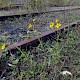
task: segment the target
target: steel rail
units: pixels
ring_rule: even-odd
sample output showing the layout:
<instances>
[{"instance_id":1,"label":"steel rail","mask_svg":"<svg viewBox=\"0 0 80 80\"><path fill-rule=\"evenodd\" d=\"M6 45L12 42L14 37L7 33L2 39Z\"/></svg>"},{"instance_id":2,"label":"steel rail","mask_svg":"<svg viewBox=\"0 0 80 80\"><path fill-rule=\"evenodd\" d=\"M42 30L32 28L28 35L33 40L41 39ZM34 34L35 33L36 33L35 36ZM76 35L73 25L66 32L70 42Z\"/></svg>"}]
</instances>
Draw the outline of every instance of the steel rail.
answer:
<instances>
[{"instance_id":1,"label":"steel rail","mask_svg":"<svg viewBox=\"0 0 80 80\"><path fill-rule=\"evenodd\" d=\"M47 30L49 31L44 32L40 35L33 37L29 39L26 39L20 42L16 43L13 44L7 47L6 48L5 50L9 52L15 53L15 52L17 49L17 47L21 47L19 48L21 49L29 48L29 46L37 46L39 43L39 39L44 40L42 41L47 41L51 36L55 36L57 31L62 30L60 31L64 31L64 29L69 28L70 26L70 28L75 26L76 25L80 25L80 19L79 21L73 22L69 24L63 26L57 29ZM0 53L6 52L4 50L0 50Z\"/></svg>"},{"instance_id":2,"label":"steel rail","mask_svg":"<svg viewBox=\"0 0 80 80\"><path fill-rule=\"evenodd\" d=\"M37 14L41 14L45 13L56 12L70 10L75 10L80 9L80 6L71 6L69 7L52 7L45 9L47 10L35 11L36 10L30 11L25 10L27 9L20 10L16 9L7 11L0 11L0 20L3 20L9 17L13 18L16 17L25 16L31 14L29 15ZM65 8L65 9L64 10L64 8Z\"/></svg>"}]
</instances>

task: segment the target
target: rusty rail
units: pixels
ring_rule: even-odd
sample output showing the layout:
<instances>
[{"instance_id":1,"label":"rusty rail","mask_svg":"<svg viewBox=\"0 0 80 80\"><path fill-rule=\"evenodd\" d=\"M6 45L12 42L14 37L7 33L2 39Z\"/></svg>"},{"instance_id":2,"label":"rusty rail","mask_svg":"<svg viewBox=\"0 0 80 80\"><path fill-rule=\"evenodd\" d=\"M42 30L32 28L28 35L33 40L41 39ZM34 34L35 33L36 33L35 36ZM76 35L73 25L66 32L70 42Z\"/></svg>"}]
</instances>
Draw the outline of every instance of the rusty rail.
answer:
<instances>
[{"instance_id":1,"label":"rusty rail","mask_svg":"<svg viewBox=\"0 0 80 80\"><path fill-rule=\"evenodd\" d=\"M69 10L75 10L80 9L80 6L71 6L67 7L50 7L45 10L38 11L32 10L34 11L29 11L26 9L20 10L22 9L16 9L12 10L14 9L5 11L3 10L4 11L0 11L0 20L5 19L8 17L16 17L25 16L29 14L40 14L44 13L55 12ZM15 7L17 7L16 5Z\"/></svg>"},{"instance_id":2,"label":"rusty rail","mask_svg":"<svg viewBox=\"0 0 80 80\"><path fill-rule=\"evenodd\" d=\"M7 47L6 46L6 51L10 52L15 53L15 52L17 49L17 47L20 47L21 49L25 49L26 47L29 48L29 46L37 46L39 43L39 39L44 40L42 41L47 41L51 36L55 36L57 31L62 30L60 31L65 31L63 30L69 27L74 27L74 26L79 24L80 26L80 20L75 22L74 22L61 27L59 29L55 29L54 31L54 29L46 31L47 32L42 33L42 34L29 39L26 39L20 42L16 43L13 44ZM4 51L5 50L0 50L0 53L3 53Z\"/></svg>"}]
</instances>

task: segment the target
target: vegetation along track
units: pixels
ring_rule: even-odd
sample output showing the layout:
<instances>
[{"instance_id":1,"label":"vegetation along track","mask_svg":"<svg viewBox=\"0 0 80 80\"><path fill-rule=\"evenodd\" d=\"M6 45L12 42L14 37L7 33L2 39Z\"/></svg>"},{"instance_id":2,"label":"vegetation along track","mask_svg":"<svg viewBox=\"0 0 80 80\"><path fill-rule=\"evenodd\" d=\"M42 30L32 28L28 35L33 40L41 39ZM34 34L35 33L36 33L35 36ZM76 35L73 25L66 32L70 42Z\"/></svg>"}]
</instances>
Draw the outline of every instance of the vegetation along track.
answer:
<instances>
[{"instance_id":1,"label":"vegetation along track","mask_svg":"<svg viewBox=\"0 0 80 80\"><path fill-rule=\"evenodd\" d=\"M26 39L30 39L30 38L35 36L40 35L45 32L49 30L46 29L49 27L49 23L53 21L55 21L55 19L59 19L59 20L62 25L63 26L67 24L71 24L69 23L80 20L80 9L71 10L71 9L69 10L61 11L44 13L40 14L36 14L36 15L34 14L26 15L26 17L22 17L11 19L13 18L7 18L6 20L2 21L0 21L0 40L1 38L0 42L2 42L6 44L6 47L17 42L18 42L22 41ZM34 26L35 32L34 30L30 30L28 27L30 23L31 24ZM33 19L36 19L35 23L34 21L33 23Z\"/></svg>"},{"instance_id":2,"label":"vegetation along track","mask_svg":"<svg viewBox=\"0 0 80 80\"><path fill-rule=\"evenodd\" d=\"M40 41L42 42L36 47L34 46L29 49L31 50L24 49L26 50L20 50L15 52L15 55L11 53L8 55L7 56L7 52L3 53L2 57L0 59L0 64L1 62L0 69L0 76L1 76L0 78L3 79L5 78L5 80L13 80L11 79L15 80L19 79L28 80L54 80L52 79L57 80L79 80L80 78L80 48L80 25L71 25L74 27L69 27L63 31L58 31L58 39L59 41L57 45L57 40L52 39L51 41L49 38L47 42ZM66 70L70 72L72 74L68 76L67 74L65 75L61 73L66 72ZM67 27L66 25L65 27ZM21 56L20 54L21 52ZM62 34L59 34L60 33Z\"/></svg>"},{"instance_id":3,"label":"vegetation along track","mask_svg":"<svg viewBox=\"0 0 80 80\"><path fill-rule=\"evenodd\" d=\"M15 54L10 53L11 54L7 55L7 52L3 53L1 57L0 58L0 80L38 80L79 80L80 78L80 21L76 22L75 21L79 20L80 12L79 10L68 10L66 11L46 13L36 16L32 15L32 19L28 14L26 17L20 17L19 19L15 18L14 20L10 18L4 21L0 21L0 34L1 42L3 42L9 47L6 48L10 51L13 49L12 51L14 52L15 51L15 53ZM59 20L62 25L60 28L53 30L55 29L51 29L47 30L48 27L50 22L55 21L55 19L59 19ZM29 49L29 51L26 46L30 44L31 42L31 41L35 43L32 48L31 46ZM35 25L34 26L35 31L28 28L29 24ZM21 46L22 50L18 48L16 48L20 51L16 51L15 50L15 47L19 46L17 45L21 45L24 44L24 46ZM39 40L40 44L36 47L35 46L37 40L35 42L35 39L37 39ZM66 75L62 74L62 73L67 70L70 74L71 73L68 77L67 73ZM40 40L37 38L42 38L43 40L48 39L47 43ZM15 39L18 40L19 38L20 36L22 40L17 41L15 41ZM22 38L22 37L26 35L27 32L28 37ZM47 37L48 33L52 34L51 35ZM11 39L14 41L7 41ZM16 42L20 42L15 44L14 43ZM30 40L25 40L27 38ZM26 44L27 41L29 44ZM36 32L37 34L37 35L35 34ZM11 45L12 46L8 46L9 45ZM28 33L31 32L30 34ZM1 51L0 54L1 56ZM43 39L42 37L43 35ZM44 37L45 35L45 39ZM19 36L16 36L17 35ZM38 37L35 37L36 36ZM24 49L26 50L23 50Z\"/></svg>"}]
</instances>

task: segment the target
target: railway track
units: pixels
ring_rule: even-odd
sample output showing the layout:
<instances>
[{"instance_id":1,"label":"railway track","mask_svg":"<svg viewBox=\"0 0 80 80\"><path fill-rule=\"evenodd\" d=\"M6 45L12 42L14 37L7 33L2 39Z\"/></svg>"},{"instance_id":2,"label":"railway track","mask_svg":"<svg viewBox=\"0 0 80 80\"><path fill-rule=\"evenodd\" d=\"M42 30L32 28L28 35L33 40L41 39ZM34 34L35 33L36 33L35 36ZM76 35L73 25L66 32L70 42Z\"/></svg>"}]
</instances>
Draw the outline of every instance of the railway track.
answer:
<instances>
[{"instance_id":1,"label":"railway track","mask_svg":"<svg viewBox=\"0 0 80 80\"><path fill-rule=\"evenodd\" d=\"M71 6L67 7L51 7L44 10L38 11L34 11L36 10L31 11L24 9L23 10L19 9L13 9L15 10L11 9L13 10L9 9L6 11L4 7L3 9L4 10L0 11L0 17L1 19L7 17L12 17L17 16L15 17L20 16L24 16L28 14L39 14L44 13L55 12L60 11L71 10L80 9L80 6ZM16 7L15 5L14 7Z\"/></svg>"},{"instance_id":2,"label":"railway track","mask_svg":"<svg viewBox=\"0 0 80 80\"><path fill-rule=\"evenodd\" d=\"M31 38L29 39L25 39L21 41L15 43L14 41L14 44L7 46L6 49L9 53L10 51L14 53L16 51L16 47L21 47L21 49L25 48L26 47L33 46L33 45L37 46L39 43L38 39L46 40L47 39L52 36L55 36L55 33L59 30L64 31L65 28L71 27L78 24L79 21L80 23L80 21L77 20L76 22L72 21L72 23L70 22L66 24L68 25L62 25L62 27L56 30L54 30L44 31L45 28L44 27L43 32L40 33L43 33L39 35ZM63 10L60 6L60 8L57 8L50 11L50 12L48 11L43 14L43 13L44 12L40 12L41 15L44 14L42 15L46 14L50 14L48 13L52 12L52 14L55 12L57 12L64 11L62 13L58 13L59 14L56 13L54 14L56 15L57 14L58 15L63 13L65 11L70 10L79 10L80 8L80 7L66 7L64 8L63 6ZM22 30L23 24L22 26L20 22L20 26L19 24L12 26L9 27L10 28L10 32L8 28L6 35L8 36L8 34L12 35L10 34L14 35L12 34L16 35L14 34L16 30L18 32L15 34L20 35L18 34L20 29L21 32L24 32ZM16 16L11 14L10 16L9 14L5 16L2 16L2 18L5 17L3 18L8 17L12 17ZM33 17L37 15L36 14L39 14L39 12L37 13L33 12L35 13L31 13L30 17L32 17L33 14ZM26 29L27 31L26 27L24 27L24 29L26 32L27 34L27 32ZM0 53L5 52L2 50L0 50ZM7 22L6 22L4 27L8 27L5 25L7 25ZM25 14L21 14L19 15L15 15L18 16L22 15L22 16ZM55 16L54 17L53 16L53 15L51 17L53 20ZM42 17L46 18L47 15L46 16L42 16ZM45 25L46 26L48 26L43 23L43 27ZM19 26L15 28L14 26ZM42 23L43 22L46 20L43 21L42 19ZM72 15L74 16L76 14ZM66 16L62 17L65 18L65 17ZM11 24L11 23L12 22L8 23ZM16 39L18 37L17 35ZM36 16L39 17L38 15ZM37 21L40 22L41 22L41 21ZM73 13L75 12L71 12ZM78 14L77 16L79 16ZM59 15L58 17L60 17ZM23 25L25 26L27 25ZM2 34L1 32L0 34ZM3 26L2 27L3 29Z\"/></svg>"},{"instance_id":3,"label":"railway track","mask_svg":"<svg viewBox=\"0 0 80 80\"><path fill-rule=\"evenodd\" d=\"M56 37L56 32L59 31L64 31L65 29L74 27L78 25L79 26L80 25L80 21L76 21L76 22L71 23L67 25L63 26L58 29L52 30L47 31L42 34L29 39L26 39L20 42L16 43L14 43L14 44L7 47L6 46L6 51L13 53L15 53L15 52L17 49L18 46L20 49L24 49L28 48L28 50L30 46L37 46L39 43L40 38L41 40L46 41L51 38L53 37L51 36ZM0 50L0 53L3 53L4 51L5 50Z\"/></svg>"}]
</instances>

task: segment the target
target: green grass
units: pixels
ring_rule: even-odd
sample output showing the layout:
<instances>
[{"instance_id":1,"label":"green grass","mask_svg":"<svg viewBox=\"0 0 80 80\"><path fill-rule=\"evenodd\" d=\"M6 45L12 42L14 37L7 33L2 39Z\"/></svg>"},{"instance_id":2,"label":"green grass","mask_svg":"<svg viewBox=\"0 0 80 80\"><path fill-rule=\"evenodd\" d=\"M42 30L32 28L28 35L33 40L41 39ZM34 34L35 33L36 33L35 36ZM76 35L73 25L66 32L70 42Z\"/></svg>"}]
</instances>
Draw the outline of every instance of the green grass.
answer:
<instances>
[{"instance_id":1,"label":"green grass","mask_svg":"<svg viewBox=\"0 0 80 80\"><path fill-rule=\"evenodd\" d=\"M2 7L7 6L11 4L11 1L7 0L0 0L0 7Z\"/></svg>"},{"instance_id":2,"label":"green grass","mask_svg":"<svg viewBox=\"0 0 80 80\"><path fill-rule=\"evenodd\" d=\"M21 79L26 80L79 80L80 76L79 77L80 73L80 68L79 70L80 64L80 26L76 26L72 28L70 28L68 29L63 31L61 34L60 30L57 35L57 40L55 41L54 39L50 40L49 40L46 42L40 41L40 43L37 47L33 47L29 49L31 50L26 51L18 49L19 51L14 53L16 54L16 55L20 53L21 53L21 55L15 56L14 54L10 53L8 57L7 53L3 53L3 54L0 61L1 61L0 70L0 71L5 72L3 71L8 69L9 71L4 73L6 77L6 80L23 80ZM61 72L67 70L71 72L72 74L72 76L67 76L69 75L65 76L61 75ZM59 38L59 36L62 36L62 38ZM5 66L7 68L5 68L1 66ZM3 73L2 76L4 76ZM59 43L58 41L59 39Z\"/></svg>"},{"instance_id":3,"label":"green grass","mask_svg":"<svg viewBox=\"0 0 80 80\"><path fill-rule=\"evenodd\" d=\"M55 6L59 6L72 5L80 5L80 1L78 0L31 0L27 1L29 0L20 1L14 0L15 1L11 0L0 0L0 7L7 6L13 4L24 4L25 7L29 10L37 10L46 9L48 7L53 6L57 5Z\"/></svg>"}]
</instances>

